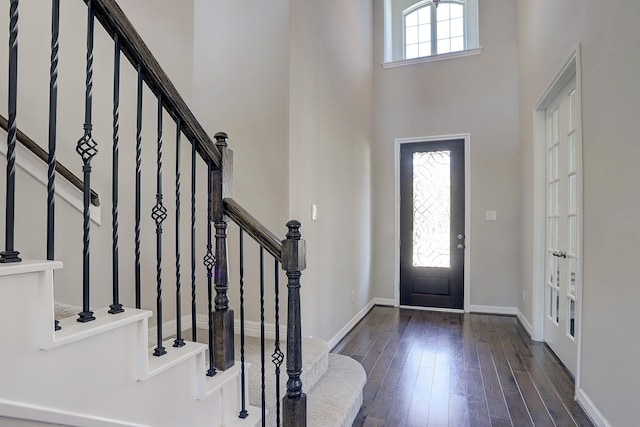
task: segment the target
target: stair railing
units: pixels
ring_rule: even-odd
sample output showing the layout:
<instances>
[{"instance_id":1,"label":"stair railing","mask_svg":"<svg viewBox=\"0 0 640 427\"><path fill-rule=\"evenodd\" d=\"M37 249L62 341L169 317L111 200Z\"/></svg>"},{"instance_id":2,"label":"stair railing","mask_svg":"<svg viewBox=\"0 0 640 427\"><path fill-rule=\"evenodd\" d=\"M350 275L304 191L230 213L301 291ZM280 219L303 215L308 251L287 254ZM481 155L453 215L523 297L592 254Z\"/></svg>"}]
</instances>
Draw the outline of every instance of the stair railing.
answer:
<instances>
[{"instance_id":1,"label":"stair railing","mask_svg":"<svg viewBox=\"0 0 640 427\"><path fill-rule=\"evenodd\" d=\"M195 248L196 186L196 152L207 166L207 247L203 262L207 272L209 365L205 375L212 376L219 370L229 369L234 363L234 312L229 306L229 283L227 237L227 218L233 220L240 228L241 248L243 232L260 244L260 275L263 417L265 424L264 401L265 376L264 295L264 250L274 257L275 274L276 336L273 358L277 378L284 358L279 341L279 312L278 265L286 272L288 293L286 370L288 377L280 415L280 379L276 379L277 423L286 426L306 426L306 399L300 378L302 366L300 283L301 272L305 267L305 241L301 238L299 221L288 221L286 239L281 241L232 199L232 182L233 154L227 145L227 134L217 133L214 144L188 107L115 0L83 0L87 7L87 14L84 115L83 134L75 146L83 165L83 275L82 309L77 320L85 324L96 319L90 303L90 217L92 160L98 153L98 144L92 136L94 28L96 19L114 41L112 152L112 279L113 301L108 312L113 316L126 310L119 299L119 272L118 168L119 148L120 58L123 53L138 73L136 141L135 200L134 244L135 248L135 308L141 308L141 244L142 123L143 85L147 86L156 97L157 109L156 168L156 203L151 212L156 228L156 296L157 340L154 356L161 357L169 351L163 344L162 306L163 225L169 214L163 202L163 117L167 113L176 123L176 213L176 307L177 337L171 347L179 348L184 346L181 321L180 244L180 199L181 177L179 148L182 135L191 143L191 255L192 339L196 340L196 252ZM14 245L16 193L15 168L15 146L17 141L18 17L18 0L10 0L7 148L5 248L0 254L0 263L22 262ZM47 218L50 225L47 242L47 257L53 260L55 177L60 165L56 162L58 47L60 0L52 0L51 54L49 104L49 172ZM244 256L241 251L240 300L241 316L241 344L244 344ZM239 417L246 417L244 357L244 346L241 346L243 401Z\"/></svg>"}]
</instances>

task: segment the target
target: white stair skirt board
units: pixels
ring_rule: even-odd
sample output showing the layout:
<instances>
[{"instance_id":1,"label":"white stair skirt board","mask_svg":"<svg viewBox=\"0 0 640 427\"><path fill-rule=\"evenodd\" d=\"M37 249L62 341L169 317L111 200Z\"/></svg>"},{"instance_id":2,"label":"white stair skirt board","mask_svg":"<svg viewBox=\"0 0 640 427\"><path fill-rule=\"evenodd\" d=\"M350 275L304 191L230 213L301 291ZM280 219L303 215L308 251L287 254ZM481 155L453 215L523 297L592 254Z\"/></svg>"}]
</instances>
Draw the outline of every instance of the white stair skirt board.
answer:
<instances>
[{"instance_id":1,"label":"white stair skirt board","mask_svg":"<svg viewBox=\"0 0 640 427\"><path fill-rule=\"evenodd\" d=\"M62 331L54 331L53 270L63 266L59 261L25 261L21 263L0 266L0 323L5 328L4 337L8 343L0 354L0 416L77 426L135 426L172 427L176 426L205 427L219 427L237 423L241 396L239 366L210 378L205 376L204 353L206 346L188 341L185 347L175 348L169 343L165 343L167 355L160 357L151 356L152 349L148 348L148 311L126 308L124 313L110 316L105 309L94 310L96 320L81 325L73 317L62 319ZM237 425L256 425L255 418Z\"/></svg>"},{"instance_id":2,"label":"white stair skirt board","mask_svg":"<svg viewBox=\"0 0 640 427\"><path fill-rule=\"evenodd\" d=\"M26 148L19 143L16 143L16 165L41 184L46 187L48 183L48 165ZM80 212L83 212L83 193L64 178L56 180L55 190L55 194L67 202L74 208ZM101 208L90 203L90 220L101 226ZM0 153L6 158L7 144L0 144ZM0 138L6 141L6 132L0 128Z\"/></svg>"}]
</instances>

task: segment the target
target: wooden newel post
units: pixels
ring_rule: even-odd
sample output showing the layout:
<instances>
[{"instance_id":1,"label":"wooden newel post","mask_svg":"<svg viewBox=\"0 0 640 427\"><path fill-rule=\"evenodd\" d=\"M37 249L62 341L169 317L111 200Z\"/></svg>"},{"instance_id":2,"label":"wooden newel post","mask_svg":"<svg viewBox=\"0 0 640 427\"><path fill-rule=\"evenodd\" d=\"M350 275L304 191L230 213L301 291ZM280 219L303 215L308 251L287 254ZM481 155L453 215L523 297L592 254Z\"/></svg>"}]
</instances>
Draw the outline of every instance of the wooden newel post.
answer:
<instances>
[{"instance_id":1,"label":"wooden newel post","mask_svg":"<svg viewBox=\"0 0 640 427\"><path fill-rule=\"evenodd\" d=\"M229 284L228 273L227 234L227 224L224 212L223 198L232 196L233 152L227 146L227 133L220 132L215 135L216 145L221 153L221 167L212 172L213 187L212 204L212 221L215 227L215 255L214 282L216 294L215 299L215 311L213 315L214 343L214 365L216 369L225 371L234 365L234 315L233 310L229 308L229 299L227 293Z\"/></svg>"},{"instance_id":2,"label":"wooden newel post","mask_svg":"<svg viewBox=\"0 0 640 427\"><path fill-rule=\"evenodd\" d=\"M283 400L283 419L285 427L296 426L306 426L306 395L302 390L302 383L300 377L302 370L302 341L300 295L300 281L301 273L306 267L306 247L305 240L301 238L300 228L302 224L298 221L292 220L287 223L288 231L286 239L282 241L282 267L288 278L288 307L287 330L287 373L289 377L287 384L287 392Z\"/></svg>"}]
</instances>

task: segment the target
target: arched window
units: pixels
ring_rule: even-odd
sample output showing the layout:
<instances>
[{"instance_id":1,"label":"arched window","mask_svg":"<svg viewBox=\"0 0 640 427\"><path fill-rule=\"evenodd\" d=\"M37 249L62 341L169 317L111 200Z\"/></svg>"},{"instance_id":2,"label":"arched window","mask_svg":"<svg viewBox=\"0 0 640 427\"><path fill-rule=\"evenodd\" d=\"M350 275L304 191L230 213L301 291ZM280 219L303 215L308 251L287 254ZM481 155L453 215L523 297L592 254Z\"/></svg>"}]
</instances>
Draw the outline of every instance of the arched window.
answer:
<instances>
[{"instance_id":1,"label":"arched window","mask_svg":"<svg viewBox=\"0 0 640 427\"><path fill-rule=\"evenodd\" d=\"M478 47L477 8L477 0L385 0L385 61L390 62L415 59L470 50L474 50Z\"/></svg>"},{"instance_id":2,"label":"arched window","mask_svg":"<svg viewBox=\"0 0 640 427\"><path fill-rule=\"evenodd\" d=\"M404 58L409 59L465 50L464 2L458 1L442 1L437 6L431 1L418 3L403 13L404 39Z\"/></svg>"}]
</instances>

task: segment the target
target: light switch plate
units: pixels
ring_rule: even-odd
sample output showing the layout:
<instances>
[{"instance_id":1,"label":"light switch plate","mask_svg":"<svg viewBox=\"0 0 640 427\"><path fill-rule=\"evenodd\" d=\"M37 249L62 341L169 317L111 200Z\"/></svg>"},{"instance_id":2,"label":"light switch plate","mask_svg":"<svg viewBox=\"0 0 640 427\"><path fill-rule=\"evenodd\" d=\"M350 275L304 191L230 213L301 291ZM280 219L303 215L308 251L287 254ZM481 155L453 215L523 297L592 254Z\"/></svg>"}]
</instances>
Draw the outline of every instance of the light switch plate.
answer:
<instances>
[{"instance_id":1,"label":"light switch plate","mask_svg":"<svg viewBox=\"0 0 640 427\"><path fill-rule=\"evenodd\" d=\"M497 217L497 215L496 211L486 211L486 220L489 221L496 221Z\"/></svg>"},{"instance_id":2,"label":"light switch plate","mask_svg":"<svg viewBox=\"0 0 640 427\"><path fill-rule=\"evenodd\" d=\"M317 206L316 204L312 204L311 211L311 219L314 221L316 221L318 217L317 212Z\"/></svg>"}]
</instances>

